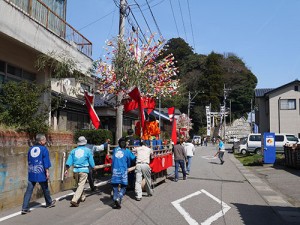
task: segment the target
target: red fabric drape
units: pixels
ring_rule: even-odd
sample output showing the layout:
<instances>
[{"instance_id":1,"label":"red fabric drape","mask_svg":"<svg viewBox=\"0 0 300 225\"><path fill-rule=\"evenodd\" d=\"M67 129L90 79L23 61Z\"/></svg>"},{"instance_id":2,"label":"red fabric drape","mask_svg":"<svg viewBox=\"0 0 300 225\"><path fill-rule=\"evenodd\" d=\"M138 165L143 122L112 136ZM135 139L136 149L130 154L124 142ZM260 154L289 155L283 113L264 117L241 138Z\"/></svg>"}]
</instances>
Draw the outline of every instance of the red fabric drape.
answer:
<instances>
[{"instance_id":1,"label":"red fabric drape","mask_svg":"<svg viewBox=\"0 0 300 225\"><path fill-rule=\"evenodd\" d=\"M85 99L88 112L93 125L96 128L94 129L98 129L100 126L100 119L99 119L97 114L94 109L93 105L94 95L88 94L88 93L86 90L84 94Z\"/></svg>"}]
</instances>

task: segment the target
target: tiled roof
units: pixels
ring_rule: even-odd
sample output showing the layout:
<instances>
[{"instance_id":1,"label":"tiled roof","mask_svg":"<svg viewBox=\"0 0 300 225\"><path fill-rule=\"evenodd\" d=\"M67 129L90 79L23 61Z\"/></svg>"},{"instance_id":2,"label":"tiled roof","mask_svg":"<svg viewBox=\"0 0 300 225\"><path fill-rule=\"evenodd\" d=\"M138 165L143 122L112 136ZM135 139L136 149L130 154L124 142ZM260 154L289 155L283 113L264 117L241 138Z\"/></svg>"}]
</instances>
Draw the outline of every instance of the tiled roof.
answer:
<instances>
[{"instance_id":1,"label":"tiled roof","mask_svg":"<svg viewBox=\"0 0 300 225\"><path fill-rule=\"evenodd\" d=\"M116 104L116 96L113 94L109 94L105 95L101 94L95 94L94 107L114 107Z\"/></svg>"},{"instance_id":2,"label":"tiled roof","mask_svg":"<svg viewBox=\"0 0 300 225\"><path fill-rule=\"evenodd\" d=\"M262 97L268 92L274 90L274 88L258 88L260 89L255 89L255 97Z\"/></svg>"}]
</instances>

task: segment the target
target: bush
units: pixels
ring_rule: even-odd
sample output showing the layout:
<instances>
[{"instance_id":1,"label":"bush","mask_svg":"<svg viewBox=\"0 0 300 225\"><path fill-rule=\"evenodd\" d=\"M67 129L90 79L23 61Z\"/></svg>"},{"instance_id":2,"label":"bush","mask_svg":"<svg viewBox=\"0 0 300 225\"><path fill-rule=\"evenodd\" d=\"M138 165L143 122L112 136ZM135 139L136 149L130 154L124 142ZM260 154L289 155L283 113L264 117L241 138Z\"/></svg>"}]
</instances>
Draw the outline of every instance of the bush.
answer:
<instances>
[{"instance_id":1,"label":"bush","mask_svg":"<svg viewBox=\"0 0 300 225\"><path fill-rule=\"evenodd\" d=\"M79 136L85 136L86 140L87 138L88 144L90 144L99 145L104 143L107 138L108 140L108 137L111 141L111 143L113 143L113 139L112 132L108 130L103 129L100 129L96 130L79 130L74 133L74 135L75 143L76 143Z\"/></svg>"},{"instance_id":2,"label":"bush","mask_svg":"<svg viewBox=\"0 0 300 225\"><path fill-rule=\"evenodd\" d=\"M11 81L3 84L0 97L0 122L4 125L17 128L17 131L23 131L27 132L32 135L34 135L37 133L47 133L49 128L47 124L48 114L46 105L41 105L44 104L40 101L40 97L47 91L47 87L24 81L20 82L13 82Z\"/></svg>"}]
</instances>

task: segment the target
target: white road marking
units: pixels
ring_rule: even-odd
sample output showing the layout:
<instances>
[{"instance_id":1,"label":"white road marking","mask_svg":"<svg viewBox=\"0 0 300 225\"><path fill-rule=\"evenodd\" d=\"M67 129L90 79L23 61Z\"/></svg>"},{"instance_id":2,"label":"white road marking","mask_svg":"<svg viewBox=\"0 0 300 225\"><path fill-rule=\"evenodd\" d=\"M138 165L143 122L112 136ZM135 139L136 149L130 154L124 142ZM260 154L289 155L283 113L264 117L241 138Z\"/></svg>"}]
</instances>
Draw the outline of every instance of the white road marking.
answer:
<instances>
[{"instance_id":1,"label":"white road marking","mask_svg":"<svg viewBox=\"0 0 300 225\"><path fill-rule=\"evenodd\" d=\"M210 160L211 159L216 159L217 157L209 155L210 156L202 156L202 158Z\"/></svg>"},{"instance_id":2,"label":"white road marking","mask_svg":"<svg viewBox=\"0 0 300 225\"><path fill-rule=\"evenodd\" d=\"M172 202L173 205L185 219L188 223L190 225L198 225L198 222L191 217L189 213L184 210L185 209L180 206L180 203L188 199L197 195L201 194L200 190L199 192L198 190L197 192Z\"/></svg>"},{"instance_id":3,"label":"white road marking","mask_svg":"<svg viewBox=\"0 0 300 225\"><path fill-rule=\"evenodd\" d=\"M188 223L190 225L198 225L199 223L191 217L189 213L183 208L181 207L180 203L188 199L196 196L202 193L206 195L215 201L222 206L222 210L210 217L200 224L203 225L209 225L221 217L225 215L225 214L231 207L208 192L203 189L200 191L198 191L194 193L177 200L172 202L173 205L185 219Z\"/></svg>"},{"instance_id":4,"label":"white road marking","mask_svg":"<svg viewBox=\"0 0 300 225\"><path fill-rule=\"evenodd\" d=\"M21 215L21 211L14 213L4 217L0 218L0 222L1 222L16 216ZM73 192L68 194L67 194L54 199L57 201L59 201L61 199L65 198L70 195L72 195L75 193ZM42 203L36 206L30 208L30 211L34 211L33 210L42 206L44 206L47 204L45 203L46 202Z\"/></svg>"},{"instance_id":5,"label":"white road marking","mask_svg":"<svg viewBox=\"0 0 300 225\"><path fill-rule=\"evenodd\" d=\"M231 207L229 206L224 202L220 200L203 189L200 191L205 194L209 197L216 201L218 203L222 206L222 210L217 213L214 215L205 220L201 225L209 225L213 222L220 218L220 217L224 216L226 212L230 210Z\"/></svg>"},{"instance_id":6,"label":"white road marking","mask_svg":"<svg viewBox=\"0 0 300 225\"><path fill-rule=\"evenodd\" d=\"M4 217L0 218L0 222L7 220L16 216L17 216L21 215L21 211L18 211L18 212L8 215ZM74 192L71 192L71 193L61 196L57 198L54 199L57 201L57 202L62 199L66 198L67 196L74 195ZM105 185L111 182L110 181L110 180L106 181L103 181L95 184L94 186L98 187L101 186ZM31 211L33 211L33 210L42 206L44 206L47 204L44 202L40 204L30 208Z\"/></svg>"}]
</instances>

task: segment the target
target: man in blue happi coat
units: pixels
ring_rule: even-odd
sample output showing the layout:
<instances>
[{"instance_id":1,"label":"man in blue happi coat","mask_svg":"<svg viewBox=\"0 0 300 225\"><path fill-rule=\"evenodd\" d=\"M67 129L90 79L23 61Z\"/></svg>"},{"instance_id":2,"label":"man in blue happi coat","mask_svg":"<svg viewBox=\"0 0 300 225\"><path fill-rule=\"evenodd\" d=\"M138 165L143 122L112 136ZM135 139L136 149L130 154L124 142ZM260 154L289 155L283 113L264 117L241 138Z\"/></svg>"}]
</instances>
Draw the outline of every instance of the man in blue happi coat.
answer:
<instances>
[{"instance_id":1,"label":"man in blue happi coat","mask_svg":"<svg viewBox=\"0 0 300 225\"><path fill-rule=\"evenodd\" d=\"M21 214L26 214L30 212L29 205L30 199L32 195L33 190L36 184L39 183L43 191L44 196L46 203L46 207L49 208L55 206L56 200L52 200L48 186L48 181L50 178L49 168L51 167L51 164L49 156L49 151L45 145L47 141L45 135L41 134L36 134L36 144L29 149L28 154L28 184L27 189L24 195L24 197Z\"/></svg>"},{"instance_id":2,"label":"man in blue happi coat","mask_svg":"<svg viewBox=\"0 0 300 225\"><path fill-rule=\"evenodd\" d=\"M128 185L128 169L135 161L135 155L127 148L126 147L126 140L125 138L121 138L118 142L119 146L114 149L112 155L112 175L111 182L113 189L113 198L115 205L116 208L119 209L121 208L121 203L122 199L125 194L127 185ZM120 189L119 187L120 184Z\"/></svg>"}]
</instances>

